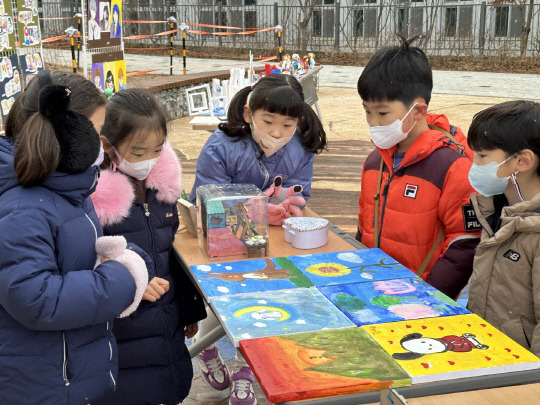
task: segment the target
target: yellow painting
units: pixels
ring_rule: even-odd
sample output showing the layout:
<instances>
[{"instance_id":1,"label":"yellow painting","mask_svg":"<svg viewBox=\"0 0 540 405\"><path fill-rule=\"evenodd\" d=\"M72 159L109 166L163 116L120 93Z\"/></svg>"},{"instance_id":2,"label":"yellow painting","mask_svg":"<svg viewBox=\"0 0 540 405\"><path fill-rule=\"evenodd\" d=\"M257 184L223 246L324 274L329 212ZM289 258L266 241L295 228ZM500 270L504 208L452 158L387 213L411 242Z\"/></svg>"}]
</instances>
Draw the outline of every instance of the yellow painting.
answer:
<instances>
[{"instance_id":1,"label":"yellow painting","mask_svg":"<svg viewBox=\"0 0 540 405\"><path fill-rule=\"evenodd\" d=\"M535 369L540 368L540 359L475 314L421 319L362 326L411 376L413 384L484 375Z\"/></svg>"}]
</instances>

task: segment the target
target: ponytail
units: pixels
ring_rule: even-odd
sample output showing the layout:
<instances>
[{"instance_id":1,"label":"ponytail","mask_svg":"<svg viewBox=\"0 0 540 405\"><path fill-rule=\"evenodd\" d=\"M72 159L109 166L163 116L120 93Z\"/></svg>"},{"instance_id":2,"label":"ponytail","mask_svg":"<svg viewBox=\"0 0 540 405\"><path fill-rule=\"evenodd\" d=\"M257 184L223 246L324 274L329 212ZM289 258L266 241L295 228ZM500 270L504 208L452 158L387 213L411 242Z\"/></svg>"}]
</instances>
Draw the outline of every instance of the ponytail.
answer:
<instances>
[{"instance_id":1,"label":"ponytail","mask_svg":"<svg viewBox=\"0 0 540 405\"><path fill-rule=\"evenodd\" d=\"M299 123L299 127L301 134L302 144L307 151L314 153L319 153L326 149L327 143L327 139L325 131L321 122L318 116L313 109L308 104L304 102L304 113Z\"/></svg>"},{"instance_id":2,"label":"ponytail","mask_svg":"<svg viewBox=\"0 0 540 405\"><path fill-rule=\"evenodd\" d=\"M244 107L247 103L247 99L250 92L252 91L251 86L247 86L236 93L230 103L227 112L227 122L218 124L218 128L230 137L244 138L250 136L250 130L249 126L245 121L243 115Z\"/></svg>"},{"instance_id":3,"label":"ponytail","mask_svg":"<svg viewBox=\"0 0 540 405\"><path fill-rule=\"evenodd\" d=\"M51 121L38 112L36 112L26 121L16 139L16 150L14 158L14 167L18 182L24 187L28 187L34 185L39 184L49 178L56 169L60 160L60 146L56 137Z\"/></svg>"}]
</instances>

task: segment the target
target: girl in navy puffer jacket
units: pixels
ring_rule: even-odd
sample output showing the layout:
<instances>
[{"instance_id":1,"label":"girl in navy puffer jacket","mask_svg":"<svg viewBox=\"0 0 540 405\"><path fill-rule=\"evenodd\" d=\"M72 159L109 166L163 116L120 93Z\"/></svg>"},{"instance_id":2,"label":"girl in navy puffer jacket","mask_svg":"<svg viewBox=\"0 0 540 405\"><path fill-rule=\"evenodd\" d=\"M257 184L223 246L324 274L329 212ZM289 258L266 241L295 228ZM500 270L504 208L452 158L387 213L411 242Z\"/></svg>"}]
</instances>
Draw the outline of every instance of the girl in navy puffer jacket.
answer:
<instances>
[{"instance_id":1,"label":"girl in navy puffer jacket","mask_svg":"<svg viewBox=\"0 0 540 405\"><path fill-rule=\"evenodd\" d=\"M94 126L101 127L105 100L95 86L83 77L68 73L43 71L29 83L24 93L17 99L8 116L5 137L0 136L0 402L4 405L33 404L88 404L115 387L117 368L116 344L111 330L111 321L118 316L133 302L136 288L134 279L123 265L113 260L104 261L96 267L95 242L102 232L89 197L96 184L99 172L94 164L100 149L98 135Z\"/></svg>"},{"instance_id":2,"label":"girl in navy puffer jacket","mask_svg":"<svg viewBox=\"0 0 540 405\"><path fill-rule=\"evenodd\" d=\"M143 404L177 404L188 395L193 374L191 359L184 342L184 336L192 337L197 332L197 321L205 317L204 306L201 298L172 256L172 244L179 224L176 203L181 194L182 182L179 162L171 146L165 142L167 130L165 117L152 95L142 90L121 90L110 99L101 138L106 155L104 166L110 169L102 171L96 192L91 195L105 234L123 236L143 249L153 258L154 268L149 270L149 284L141 304L135 313L126 318L116 321L113 328L119 347L119 369L118 390L102 400L98 404L132 405Z\"/></svg>"}]
</instances>

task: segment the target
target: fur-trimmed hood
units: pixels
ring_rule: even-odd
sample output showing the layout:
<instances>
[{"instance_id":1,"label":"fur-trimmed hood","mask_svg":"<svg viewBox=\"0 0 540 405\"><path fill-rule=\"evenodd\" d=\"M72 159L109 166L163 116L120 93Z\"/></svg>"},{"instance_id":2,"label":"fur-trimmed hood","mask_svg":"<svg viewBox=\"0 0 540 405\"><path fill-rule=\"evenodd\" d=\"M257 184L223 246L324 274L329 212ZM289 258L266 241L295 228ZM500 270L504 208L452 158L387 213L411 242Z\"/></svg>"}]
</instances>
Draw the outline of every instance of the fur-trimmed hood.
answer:
<instances>
[{"instance_id":1,"label":"fur-trimmed hood","mask_svg":"<svg viewBox=\"0 0 540 405\"><path fill-rule=\"evenodd\" d=\"M95 192L91 196L98 217L102 226L109 226L120 222L129 215L129 212L135 198L135 190L128 176L118 171L109 170L102 170ZM156 197L160 201L168 203L175 203L181 194L182 188L182 177L180 164L175 152L169 143L165 143L161 154L157 162L152 169L145 181L146 188L158 190Z\"/></svg>"}]
</instances>

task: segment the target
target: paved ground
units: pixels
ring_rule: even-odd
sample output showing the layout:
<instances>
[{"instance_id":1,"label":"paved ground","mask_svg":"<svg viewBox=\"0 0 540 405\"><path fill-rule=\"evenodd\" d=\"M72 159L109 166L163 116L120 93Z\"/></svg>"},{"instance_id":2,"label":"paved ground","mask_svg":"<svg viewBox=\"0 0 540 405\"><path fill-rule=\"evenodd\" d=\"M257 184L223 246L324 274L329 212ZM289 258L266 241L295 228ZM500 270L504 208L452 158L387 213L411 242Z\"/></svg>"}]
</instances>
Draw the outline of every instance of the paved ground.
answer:
<instances>
[{"instance_id":1,"label":"paved ground","mask_svg":"<svg viewBox=\"0 0 540 405\"><path fill-rule=\"evenodd\" d=\"M356 83L363 68L325 65L320 74L319 102L330 147L315 159L313 193L309 205L317 212L348 232L355 233L358 194L362 162L372 148L356 88ZM459 126L466 132L474 114L491 105L508 99L519 98L540 100L540 75L469 72L434 71L434 88L430 111L448 115L453 123ZM190 117L170 122L170 141L181 153L185 188L188 193L193 183L197 157L210 132L192 130L189 124ZM200 376L196 359L193 363L195 371L191 393L183 403L189 405L224 405L228 403L227 399L214 398ZM188 73L228 69L232 67L245 67L247 63L231 60L188 59ZM152 57L126 54L127 71L138 71L169 66L169 57ZM234 366L235 349L226 337L217 342L223 357L231 370ZM45 50L45 59L71 65L69 53ZM268 404L258 385L256 391L259 405ZM181 73L181 67L176 67L175 72Z\"/></svg>"}]
</instances>

